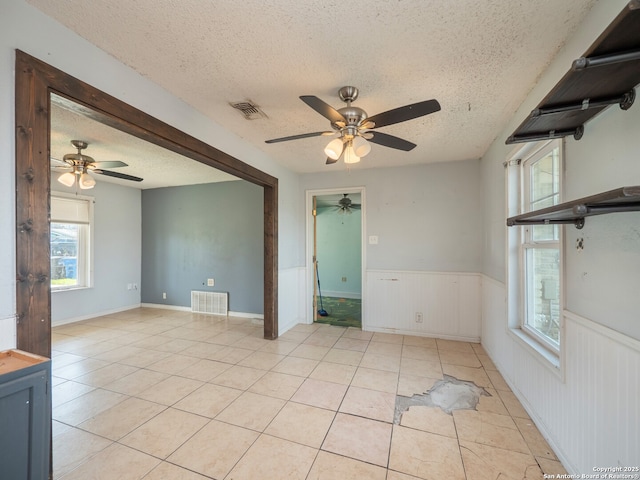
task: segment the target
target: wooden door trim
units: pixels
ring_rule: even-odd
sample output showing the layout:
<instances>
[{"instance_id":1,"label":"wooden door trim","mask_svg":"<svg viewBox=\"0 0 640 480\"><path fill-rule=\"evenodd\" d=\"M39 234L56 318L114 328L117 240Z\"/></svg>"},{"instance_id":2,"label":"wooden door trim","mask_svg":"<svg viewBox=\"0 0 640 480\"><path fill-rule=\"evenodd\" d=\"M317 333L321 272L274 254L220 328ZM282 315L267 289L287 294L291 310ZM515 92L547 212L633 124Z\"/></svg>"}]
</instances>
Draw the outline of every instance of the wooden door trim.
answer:
<instances>
[{"instance_id":1,"label":"wooden door trim","mask_svg":"<svg viewBox=\"0 0 640 480\"><path fill-rule=\"evenodd\" d=\"M50 94L54 93L69 99L107 124L125 132L260 186L264 188L264 337L270 339L278 338L277 286L278 282L277 230L278 224L278 179L191 136L21 51L16 49L15 117L16 139L15 165L16 183L16 279L17 348L47 357L51 357L50 241L50 167L49 163L50 105Z\"/></svg>"}]
</instances>

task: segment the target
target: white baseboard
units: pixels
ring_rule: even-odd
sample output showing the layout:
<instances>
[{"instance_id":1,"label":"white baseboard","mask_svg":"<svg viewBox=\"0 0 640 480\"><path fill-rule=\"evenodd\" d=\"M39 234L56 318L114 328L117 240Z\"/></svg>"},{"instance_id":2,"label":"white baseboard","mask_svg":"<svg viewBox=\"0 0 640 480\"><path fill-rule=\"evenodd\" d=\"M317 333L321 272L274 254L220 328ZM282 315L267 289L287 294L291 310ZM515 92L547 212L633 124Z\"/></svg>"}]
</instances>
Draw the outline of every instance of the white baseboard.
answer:
<instances>
[{"instance_id":1,"label":"white baseboard","mask_svg":"<svg viewBox=\"0 0 640 480\"><path fill-rule=\"evenodd\" d=\"M52 327L60 326L68 324L82 321L97 317L111 314L118 313L136 308L139 308L143 305L139 304L130 305L122 307L115 309L96 312L90 314L77 317L70 318L52 321Z\"/></svg>"},{"instance_id":2,"label":"white baseboard","mask_svg":"<svg viewBox=\"0 0 640 480\"><path fill-rule=\"evenodd\" d=\"M262 314L253 313L239 312L229 311L228 314L229 317L249 318L254 319L259 319L264 320L264 315Z\"/></svg>"},{"instance_id":3,"label":"white baseboard","mask_svg":"<svg viewBox=\"0 0 640 480\"><path fill-rule=\"evenodd\" d=\"M191 312L191 307L170 305L164 304L156 304L144 303L139 306L146 308L152 308L179 311ZM262 314L242 312L229 311L228 314L229 317L247 318L254 319L264 319L264 315Z\"/></svg>"},{"instance_id":4,"label":"white baseboard","mask_svg":"<svg viewBox=\"0 0 640 480\"><path fill-rule=\"evenodd\" d=\"M413 330L407 330L391 328L377 327L363 329L369 331L383 333L387 333L398 334L421 337L442 339L445 340L451 340L468 342L473 343L480 343L480 337L464 336L441 334L426 333Z\"/></svg>"},{"instance_id":5,"label":"white baseboard","mask_svg":"<svg viewBox=\"0 0 640 480\"><path fill-rule=\"evenodd\" d=\"M168 310L181 311L189 312L191 311L191 307L162 304L142 303L140 306L144 308L164 309Z\"/></svg>"}]
</instances>

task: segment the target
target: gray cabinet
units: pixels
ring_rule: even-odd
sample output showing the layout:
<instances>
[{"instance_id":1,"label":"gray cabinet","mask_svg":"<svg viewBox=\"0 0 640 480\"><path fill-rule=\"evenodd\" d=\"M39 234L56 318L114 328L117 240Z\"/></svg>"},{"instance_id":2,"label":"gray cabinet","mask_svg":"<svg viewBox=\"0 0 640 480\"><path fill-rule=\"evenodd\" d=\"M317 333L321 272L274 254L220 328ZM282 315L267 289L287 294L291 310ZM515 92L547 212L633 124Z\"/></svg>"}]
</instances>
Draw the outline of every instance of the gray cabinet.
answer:
<instances>
[{"instance_id":1,"label":"gray cabinet","mask_svg":"<svg viewBox=\"0 0 640 480\"><path fill-rule=\"evenodd\" d=\"M43 480L49 477L51 431L51 395L50 388L51 368L49 359L18 350L0 351L0 461L1 477L6 479Z\"/></svg>"}]
</instances>

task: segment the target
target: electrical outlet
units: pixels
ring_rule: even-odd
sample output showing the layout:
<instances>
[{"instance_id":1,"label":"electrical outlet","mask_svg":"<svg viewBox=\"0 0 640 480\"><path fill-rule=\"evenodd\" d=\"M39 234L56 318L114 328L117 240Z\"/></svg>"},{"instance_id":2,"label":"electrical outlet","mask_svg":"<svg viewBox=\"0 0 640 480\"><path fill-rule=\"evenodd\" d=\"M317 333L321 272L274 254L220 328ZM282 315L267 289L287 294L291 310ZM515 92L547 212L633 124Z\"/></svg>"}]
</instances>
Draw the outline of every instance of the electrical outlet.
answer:
<instances>
[{"instance_id":1,"label":"electrical outlet","mask_svg":"<svg viewBox=\"0 0 640 480\"><path fill-rule=\"evenodd\" d=\"M421 312L416 312L415 315L415 322L418 323L423 323L423 313Z\"/></svg>"},{"instance_id":2,"label":"electrical outlet","mask_svg":"<svg viewBox=\"0 0 640 480\"><path fill-rule=\"evenodd\" d=\"M131 283L130 283L128 284L127 285L127 290L132 290L132 288L133 288Z\"/></svg>"},{"instance_id":3,"label":"electrical outlet","mask_svg":"<svg viewBox=\"0 0 640 480\"><path fill-rule=\"evenodd\" d=\"M166 292L163 292L162 297L164 299L168 298L167 297L167 296Z\"/></svg>"},{"instance_id":4,"label":"electrical outlet","mask_svg":"<svg viewBox=\"0 0 640 480\"><path fill-rule=\"evenodd\" d=\"M207 286L212 287L215 285L214 279L210 278L208 279L207 280Z\"/></svg>"},{"instance_id":5,"label":"electrical outlet","mask_svg":"<svg viewBox=\"0 0 640 480\"><path fill-rule=\"evenodd\" d=\"M342 282L347 282L347 277L345 276L342 277Z\"/></svg>"}]
</instances>

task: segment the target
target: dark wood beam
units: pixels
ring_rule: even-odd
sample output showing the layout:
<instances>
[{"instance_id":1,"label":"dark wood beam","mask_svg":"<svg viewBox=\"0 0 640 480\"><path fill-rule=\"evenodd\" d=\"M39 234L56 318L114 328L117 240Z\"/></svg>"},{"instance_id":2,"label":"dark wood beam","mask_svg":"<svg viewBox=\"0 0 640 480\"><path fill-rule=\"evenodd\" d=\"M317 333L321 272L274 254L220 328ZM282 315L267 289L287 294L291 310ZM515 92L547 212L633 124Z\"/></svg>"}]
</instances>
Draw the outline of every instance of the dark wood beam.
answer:
<instances>
[{"instance_id":1,"label":"dark wood beam","mask_svg":"<svg viewBox=\"0 0 640 480\"><path fill-rule=\"evenodd\" d=\"M47 357L51 355L50 248L50 191L49 138L50 126L49 109L51 92L62 97L78 112L125 132L260 186L264 187L264 337L272 339L278 337L277 280L278 179L223 152L21 51L16 50L16 212L17 280L18 348Z\"/></svg>"}]
</instances>

